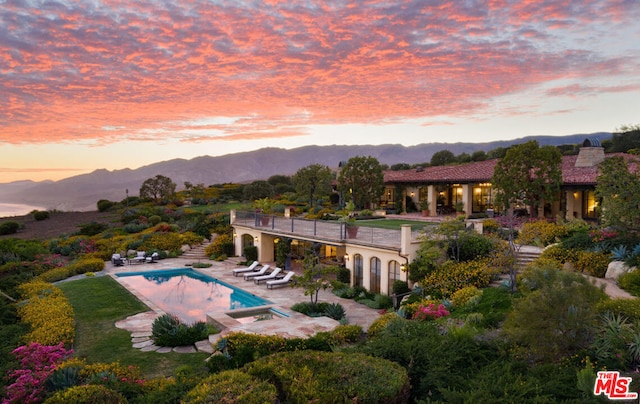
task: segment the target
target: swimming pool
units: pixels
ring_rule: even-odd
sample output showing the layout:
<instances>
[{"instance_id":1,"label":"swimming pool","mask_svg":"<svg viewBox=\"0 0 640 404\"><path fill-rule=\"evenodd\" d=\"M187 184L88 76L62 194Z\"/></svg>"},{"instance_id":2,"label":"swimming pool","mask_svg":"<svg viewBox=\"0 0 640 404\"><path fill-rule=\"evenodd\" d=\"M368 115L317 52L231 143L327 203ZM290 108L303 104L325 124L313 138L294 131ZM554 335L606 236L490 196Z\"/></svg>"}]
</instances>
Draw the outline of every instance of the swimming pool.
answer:
<instances>
[{"instance_id":1,"label":"swimming pool","mask_svg":"<svg viewBox=\"0 0 640 404\"><path fill-rule=\"evenodd\" d=\"M211 312L227 312L231 310L262 306L271 304L271 302L221 281L188 268L180 268L176 269L120 273L116 275L129 288L134 290L164 311L176 315L184 321L190 323L198 321L206 321L206 313Z\"/></svg>"}]
</instances>

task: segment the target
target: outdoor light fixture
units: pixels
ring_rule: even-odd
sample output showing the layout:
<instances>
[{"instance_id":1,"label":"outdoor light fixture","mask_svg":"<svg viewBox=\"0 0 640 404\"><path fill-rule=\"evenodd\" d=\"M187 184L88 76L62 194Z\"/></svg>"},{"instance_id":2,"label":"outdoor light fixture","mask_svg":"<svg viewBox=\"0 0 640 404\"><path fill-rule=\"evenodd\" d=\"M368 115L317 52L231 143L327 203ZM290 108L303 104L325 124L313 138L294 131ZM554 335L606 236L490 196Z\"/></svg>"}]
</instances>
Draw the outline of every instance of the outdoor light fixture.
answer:
<instances>
[{"instance_id":1,"label":"outdoor light fixture","mask_svg":"<svg viewBox=\"0 0 640 404\"><path fill-rule=\"evenodd\" d=\"M257 236L255 237L254 238L255 243L258 243L259 239Z\"/></svg>"},{"instance_id":2,"label":"outdoor light fixture","mask_svg":"<svg viewBox=\"0 0 640 404\"><path fill-rule=\"evenodd\" d=\"M406 266L405 264L401 264L400 267L401 271L405 271L406 270Z\"/></svg>"},{"instance_id":3,"label":"outdoor light fixture","mask_svg":"<svg viewBox=\"0 0 640 404\"><path fill-rule=\"evenodd\" d=\"M344 260L347 261L349 260L349 255L347 254L344 255Z\"/></svg>"}]
</instances>

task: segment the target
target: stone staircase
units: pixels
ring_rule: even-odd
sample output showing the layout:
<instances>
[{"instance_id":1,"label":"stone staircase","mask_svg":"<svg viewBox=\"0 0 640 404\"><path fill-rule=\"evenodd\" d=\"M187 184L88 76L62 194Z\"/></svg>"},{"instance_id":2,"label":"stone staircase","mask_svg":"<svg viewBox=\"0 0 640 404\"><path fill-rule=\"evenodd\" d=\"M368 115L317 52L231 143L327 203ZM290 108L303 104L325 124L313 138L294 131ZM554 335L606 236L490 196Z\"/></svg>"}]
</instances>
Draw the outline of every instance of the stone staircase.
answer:
<instances>
[{"instance_id":1,"label":"stone staircase","mask_svg":"<svg viewBox=\"0 0 640 404\"><path fill-rule=\"evenodd\" d=\"M189 259L195 261L209 261L209 257L206 255L205 250L210 243L207 239L203 243L192 247L192 248L183 252L181 258Z\"/></svg>"},{"instance_id":2,"label":"stone staircase","mask_svg":"<svg viewBox=\"0 0 640 404\"><path fill-rule=\"evenodd\" d=\"M542 248L531 246L522 246L520 250L517 255L516 265L518 269L522 269L532 262L540 256L542 252Z\"/></svg>"}]
</instances>

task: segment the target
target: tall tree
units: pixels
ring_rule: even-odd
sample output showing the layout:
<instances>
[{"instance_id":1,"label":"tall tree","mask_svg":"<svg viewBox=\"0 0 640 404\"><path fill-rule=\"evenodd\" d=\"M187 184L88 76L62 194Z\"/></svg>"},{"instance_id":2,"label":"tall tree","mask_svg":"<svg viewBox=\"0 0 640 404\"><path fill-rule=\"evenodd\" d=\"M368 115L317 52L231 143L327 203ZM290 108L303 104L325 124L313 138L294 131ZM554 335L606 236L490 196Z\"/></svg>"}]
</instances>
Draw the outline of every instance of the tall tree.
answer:
<instances>
[{"instance_id":1,"label":"tall tree","mask_svg":"<svg viewBox=\"0 0 640 404\"><path fill-rule=\"evenodd\" d=\"M561 167L562 155L556 147L550 146L539 147L537 141L531 141L511 147L496 165L491 183L498 189L497 203L506 209L510 209L515 202L520 200L529 207L533 217L537 217L537 209L542 201L549 202L557 199L562 181L562 172Z\"/></svg>"},{"instance_id":2,"label":"tall tree","mask_svg":"<svg viewBox=\"0 0 640 404\"><path fill-rule=\"evenodd\" d=\"M294 175L292 181L297 193L303 196L307 196L310 208L314 206L314 201L320 197L329 195L331 191L331 182L334 176L330 168L320 164L312 164L298 170Z\"/></svg>"},{"instance_id":3,"label":"tall tree","mask_svg":"<svg viewBox=\"0 0 640 404\"><path fill-rule=\"evenodd\" d=\"M450 151L445 149L434 153L431 159L430 164L433 166L441 166L451 164L457 162L455 155Z\"/></svg>"},{"instance_id":4,"label":"tall tree","mask_svg":"<svg viewBox=\"0 0 640 404\"><path fill-rule=\"evenodd\" d=\"M244 199L251 201L264 198L270 198L274 196L274 188L269 182L262 180L258 180L246 185L245 184L243 191L243 195Z\"/></svg>"},{"instance_id":5,"label":"tall tree","mask_svg":"<svg viewBox=\"0 0 640 404\"><path fill-rule=\"evenodd\" d=\"M614 152L627 152L634 149L640 149L640 125L630 125L628 126L624 125L612 134L611 142L611 146L607 151Z\"/></svg>"},{"instance_id":6,"label":"tall tree","mask_svg":"<svg viewBox=\"0 0 640 404\"><path fill-rule=\"evenodd\" d=\"M384 181L382 168L378 160L373 157L356 156L349 159L340 172L338 179L338 186L340 191L347 195L357 208L363 208L370 207L372 203L378 201L384 190Z\"/></svg>"},{"instance_id":7,"label":"tall tree","mask_svg":"<svg viewBox=\"0 0 640 404\"><path fill-rule=\"evenodd\" d=\"M601 218L603 225L612 226L624 231L635 231L640 230L640 175L630 172L627 163L622 157L616 156L606 158L599 166L599 173L597 179L597 184L595 190L596 196L601 202Z\"/></svg>"},{"instance_id":8,"label":"tall tree","mask_svg":"<svg viewBox=\"0 0 640 404\"><path fill-rule=\"evenodd\" d=\"M156 177L145 180L141 186L139 193L141 198L146 198L153 199L157 204L163 200L168 200L175 194L176 184L168 177L161 175L157 175Z\"/></svg>"}]
</instances>

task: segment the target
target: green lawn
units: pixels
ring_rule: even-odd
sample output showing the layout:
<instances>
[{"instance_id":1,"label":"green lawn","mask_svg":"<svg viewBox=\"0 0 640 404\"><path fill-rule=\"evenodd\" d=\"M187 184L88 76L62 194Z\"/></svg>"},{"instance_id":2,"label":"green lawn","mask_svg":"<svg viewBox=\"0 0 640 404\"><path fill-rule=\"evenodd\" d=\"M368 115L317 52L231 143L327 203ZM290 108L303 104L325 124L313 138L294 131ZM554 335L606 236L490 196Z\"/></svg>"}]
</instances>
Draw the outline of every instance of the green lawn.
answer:
<instances>
[{"instance_id":1,"label":"green lawn","mask_svg":"<svg viewBox=\"0 0 640 404\"><path fill-rule=\"evenodd\" d=\"M413 231L425 229L425 226L436 226L438 223L433 223L421 221L417 221L397 219L373 219L369 220L357 220L355 224L370 227L387 229L396 230L400 230L402 224L410 224Z\"/></svg>"},{"instance_id":2,"label":"green lawn","mask_svg":"<svg viewBox=\"0 0 640 404\"><path fill-rule=\"evenodd\" d=\"M75 355L86 358L88 362L113 362L117 361L125 365L137 365L147 377L164 376L172 375L175 368L184 365L188 365L195 369L204 368L204 361L209 355L205 353L184 354L174 353L161 354L154 352L145 352L132 348L131 337L129 332L115 327L115 322L134 314L149 310L144 304L112 278L108 276L100 276L65 282L56 285L64 292L74 309L76 324L76 339L74 345Z\"/></svg>"}]
</instances>

